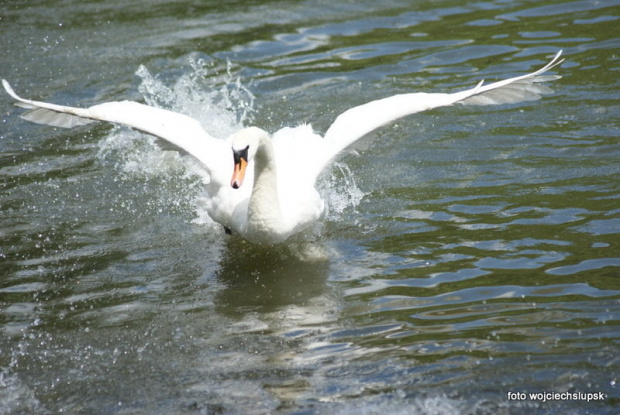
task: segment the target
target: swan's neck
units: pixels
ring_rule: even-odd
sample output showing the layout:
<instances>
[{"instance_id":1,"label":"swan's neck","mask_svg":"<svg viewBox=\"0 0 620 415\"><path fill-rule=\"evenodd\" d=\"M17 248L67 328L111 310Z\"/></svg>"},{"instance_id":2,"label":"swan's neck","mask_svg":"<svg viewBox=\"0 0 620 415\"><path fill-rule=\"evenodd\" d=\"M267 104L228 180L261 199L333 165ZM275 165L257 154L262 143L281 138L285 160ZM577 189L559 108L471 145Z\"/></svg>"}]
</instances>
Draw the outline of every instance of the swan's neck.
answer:
<instances>
[{"instance_id":1,"label":"swan's neck","mask_svg":"<svg viewBox=\"0 0 620 415\"><path fill-rule=\"evenodd\" d=\"M248 231L257 238L269 239L264 242L278 242L282 233L286 232L285 226L281 211L278 191L276 166L274 150L270 138L263 138L260 143L254 158L254 181L253 188L248 208Z\"/></svg>"}]
</instances>

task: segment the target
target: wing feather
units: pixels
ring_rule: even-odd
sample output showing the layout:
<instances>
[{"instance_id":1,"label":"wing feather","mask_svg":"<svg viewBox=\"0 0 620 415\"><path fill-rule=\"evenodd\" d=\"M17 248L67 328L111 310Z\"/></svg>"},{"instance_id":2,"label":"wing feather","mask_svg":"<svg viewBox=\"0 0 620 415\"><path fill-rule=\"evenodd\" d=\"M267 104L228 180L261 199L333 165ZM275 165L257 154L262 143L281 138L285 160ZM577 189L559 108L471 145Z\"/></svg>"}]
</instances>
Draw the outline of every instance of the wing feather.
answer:
<instances>
[{"instance_id":1,"label":"wing feather","mask_svg":"<svg viewBox=\"0 0 620 415\"><path fill-rule=\"evenodd\" d=\"M419 112L439 107L452 105L458 103L468 105L490 105L507 104L539 99L541 95L552 93L554 91L540 83L561 78L556 75L542 75L547 71L562 62L560 58L562 51L560 50L549 63L542 68L532 73L485 85L481 81L475 88L455 93L415 93L401 94L378 100L350 109L339 115L326 132L322 159L316 163L318 169L316 176L340 152L368 133L399 118Z\"/></svg>"},{"instance_id":2,"label":"wing feather","mask_svg":"<svg viewBox=\"0 0 620 415\"><path fill-rule=\"evenodd\" d=\"M70 128L91 123L97 121L104 121L124 125L147 133L165 140L182 149L200 161L210 171L216 166L220 164L224 142L213 138L207 133L196 119L185 115L135 102L127 101L120 101L104 103L87 108L77 108L25 99L17 95L6 80L2 80L5 90L17 101L16 105L30 110L20 116L31 122L65 128Z\"/></svg>"}]
</instances>

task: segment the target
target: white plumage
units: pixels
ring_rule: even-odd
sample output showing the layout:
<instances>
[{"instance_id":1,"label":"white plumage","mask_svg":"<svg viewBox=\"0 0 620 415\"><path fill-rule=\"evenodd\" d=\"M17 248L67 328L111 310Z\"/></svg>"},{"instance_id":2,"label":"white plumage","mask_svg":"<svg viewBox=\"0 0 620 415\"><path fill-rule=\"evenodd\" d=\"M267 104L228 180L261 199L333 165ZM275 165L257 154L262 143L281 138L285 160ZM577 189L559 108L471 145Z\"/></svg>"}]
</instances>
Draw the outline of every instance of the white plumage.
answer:
<instances>
[{"instance_id":1,"label":"white plumage","mask_svg":"<svg viewBox=\"0 0 620 415\"><path fill-rule=\"evenodd\" d=\"M271 136L261 129L253 127L243 129L224 140L218 140L207 133L197 120L182 114L129 101L103 103L86 109L69 107L24 99L17 95L6 80L2 81L5 89L17 102L19 106L29 109L21 117L32 122L67 128L84 125L94 121L105 121L125 125L161 138L186 151L202 163L209 173L207 212L212 218L251 242L263 244L276 244L305 229L320 218L324 209L324 202L315 187L317 176L343 150L368 133L399 118L429 109L458 103L470 105L496 105L537 99L553 91L539 83L556 79L558 75L542 75L547 71L560 63L561 50L546 66L532 73L482 86L482 82L472 89L454 93L411 93L392 96L349 109L336 118L323 137L313 132L309 125L281 129Z\"/></svg>"}]
</instances>

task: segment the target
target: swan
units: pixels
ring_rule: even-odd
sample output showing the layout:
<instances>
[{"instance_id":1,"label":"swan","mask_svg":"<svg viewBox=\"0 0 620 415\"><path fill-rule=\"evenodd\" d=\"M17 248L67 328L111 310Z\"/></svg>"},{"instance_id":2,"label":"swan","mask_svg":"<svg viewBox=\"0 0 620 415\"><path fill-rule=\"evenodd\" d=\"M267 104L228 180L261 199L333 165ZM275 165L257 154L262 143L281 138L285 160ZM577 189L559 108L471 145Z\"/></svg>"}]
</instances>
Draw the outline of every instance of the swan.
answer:
<instances>
[{"instance_id":1,"label":"swan","mask_svg":"<svg viewBox=\"0 0 620 415\"><path fill-rule=\"evenodd\" d=\"M281 243L321 218L325 210L325 203L315 187L318 175L341 152L366 134L401 117L438 107L456 104L481 105L505 104L537 99L553 91L539 83L560 78L559 75L542 75L561 62L561 49L549 63L537 71L486 85L482 81L473 88L453 93L407 93L376 100L347 110L337 117L323 137L315 133L309 125L282 128L271 136L265 131L255 126L242 129L226 139L216 139L206 132L197 120L185 115L135 102L125 101L108 102L85 108L77 108L24 99L17 95L6 80L2 80L4 88L20 107L28 109L21 117L32 122L66 128L70 128L98 121L104 121L124 125L158 137L169 142L190 154L206 168L209 178L206 189L208 195L206 209L211 218L225 227L227 233L233 232L253 243L271 245Z\"/></svg>"}]
</instances>

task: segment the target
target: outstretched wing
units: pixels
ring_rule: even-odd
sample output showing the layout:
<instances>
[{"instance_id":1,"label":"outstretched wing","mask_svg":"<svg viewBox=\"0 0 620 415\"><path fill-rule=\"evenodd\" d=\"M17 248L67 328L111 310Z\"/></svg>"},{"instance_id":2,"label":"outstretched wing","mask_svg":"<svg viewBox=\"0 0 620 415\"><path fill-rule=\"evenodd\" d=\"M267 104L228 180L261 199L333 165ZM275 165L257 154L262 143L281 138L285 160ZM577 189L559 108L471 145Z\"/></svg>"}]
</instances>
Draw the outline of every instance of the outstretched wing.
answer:
<instances>
[{"instance_id":1,"label":"outstretched wing","mask_svg":"<svg viewBox=\"0 0 620 415\"><path fill-rule=\"evenodd\" d=\"M153 107L135 102L127 101L110 102L97 105L87 108L77 108L24 99L17 95L6 80L2 80L5 90L17 101L16 105L30 110L20 116L31 122L65 128L70 128L91 123L97 121L104 121L124 125L147 133L165 140L182 149L200 161L209 171L217 165L222 156L221 149L223 142L212 137L205 131L197 120L188 116L163 109Z\"/></svg>"},{"instance_id":2,"label":"outstretched wing","mask_svg":"<svg viewBox=\"0 0 620 415\"><path fill-rule=\"evenodd\" d=\"M500 81L483 86L483 80L475 88L455 93L415 93L401 94L370 102L366 104L352 108L339 115L324 136L326 149L323 153L324 157L317 165L318 169L317 174L340 152L368 133L399 118L419 112L443 106L447 106L457 103L472 105L492 105L512 103L539 99L541 95L554 92L539 83L560 78L556 75L542 75L547 71L563 61L559 59L562 52L561 49L547 65L533 73Z\"/></svg>"}]
</instances>

